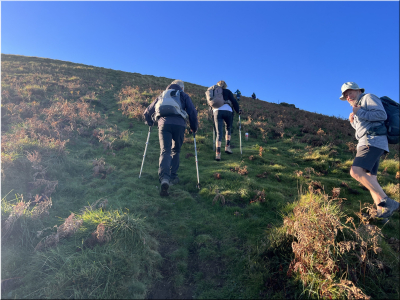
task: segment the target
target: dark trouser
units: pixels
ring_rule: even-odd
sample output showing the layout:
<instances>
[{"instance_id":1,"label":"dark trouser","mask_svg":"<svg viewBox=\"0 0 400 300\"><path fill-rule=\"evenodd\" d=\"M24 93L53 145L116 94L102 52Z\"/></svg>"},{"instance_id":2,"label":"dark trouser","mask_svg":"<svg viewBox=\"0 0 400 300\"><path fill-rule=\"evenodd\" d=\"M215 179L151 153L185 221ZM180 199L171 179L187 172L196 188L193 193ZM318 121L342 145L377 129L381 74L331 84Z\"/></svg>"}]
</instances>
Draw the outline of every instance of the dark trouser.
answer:
<instances>
[{"instance_id":1,"label":"dark trouser","mask_svg":"<svg viewBox=\"0 0 400 300\"><path fill-rule=\"evenodd\" d=\"M181 148L184 138L185 127L179 125L169 124L165 124L159 127L159 137L160 149L159 168L158 172L160 183L162 179L172 180L177 176L177 172L179 168L179 156Z\"/></svg>"},{"instance_id":2,"label":"dark trouser","mask_svg":"<svg viewBox=\"0 0 400 300\"><path fill-rule=\"evenodd\" d=\"M217 142L222 140L223 132L223 124L225 121L225 125L226 135L231 135L232 128L233 118L232 119L233 114L232 112L224 110L218 110L214 112L214 122L216 130L216 138Z\"/></svg>"}]
</instances>

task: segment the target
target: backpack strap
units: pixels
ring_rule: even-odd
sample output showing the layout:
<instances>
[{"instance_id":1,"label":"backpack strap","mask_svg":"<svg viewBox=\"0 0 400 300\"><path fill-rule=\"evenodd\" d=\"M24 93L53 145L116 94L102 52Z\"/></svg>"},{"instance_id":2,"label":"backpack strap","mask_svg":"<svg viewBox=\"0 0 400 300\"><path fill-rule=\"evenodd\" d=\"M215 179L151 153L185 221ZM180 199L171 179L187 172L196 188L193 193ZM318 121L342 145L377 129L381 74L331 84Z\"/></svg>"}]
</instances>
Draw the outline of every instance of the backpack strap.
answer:
<instances>
[{"instance_id":1,"label":"backpack strap","mask_svg":"<svg viewBox=\"0 0 400 300\"><path fill-rule=\"evenodd\" d=\"M175 90L170 93L172 99L176 101L174 102L177 102L180 108L180 114L183 119L187 120L188 116L187 112L183 109L182 101L180 95L181 97L180 90ZM179 99L174 99L175 97Z\"/></svg>"}]
</instances>

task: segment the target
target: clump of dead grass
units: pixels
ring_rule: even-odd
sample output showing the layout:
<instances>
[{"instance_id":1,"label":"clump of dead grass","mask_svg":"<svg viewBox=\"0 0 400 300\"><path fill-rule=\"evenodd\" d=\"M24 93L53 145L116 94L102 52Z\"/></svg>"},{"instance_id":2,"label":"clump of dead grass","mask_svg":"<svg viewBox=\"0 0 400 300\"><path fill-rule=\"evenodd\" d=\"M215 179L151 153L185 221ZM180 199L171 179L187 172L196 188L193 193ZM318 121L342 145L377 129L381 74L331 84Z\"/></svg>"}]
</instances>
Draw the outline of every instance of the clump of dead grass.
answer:
<instances>
[{"instance_id":1,"label":"clump of dead grass","mask_svg":"<svg viewBox=\"0 0 400 300\"><path fill-rule=\"evenodd\" d=\"M2 231L6 233L5 234L9 233L14 224L20 217L26 213L26 211L30 204L30 202L24 202L22 198L17 204L12 207L11 212L8 217L5 221L4 223L4 227L2 227Z\"/></svg>"},{"instance_id":2,"label":"clump of dead grass","mask_svg":"<svg viewBox=\"0 0 400 300\"><path fill-rule=\"evenodd\" d=\"M57 232L46 237L41 241L39 242L35 248L35 251L40 251L45 249L48 248L57 246L60 240L64 238L68 237L72 235L79 229L83 222L83 220L79 218L77 218L73 212L69 217L65 219L64 223L57 228Z\"/></svg>"},{"instance_id":3,"label":"clump of dead grass","mask_svg":"<svg viewBox=\"0 0 400 300\"><path fill-rule=\"evenodd\" d=\"M90 237L84 241L83 246L85 248L92 248L97 245L103 245L111 240L112 234L111 230L104 225L106 224L100 223L97 227L95 231L93 232L92 233Z\"/></svg>"},{"instance_id":4,"label":"clump of dead grass","mask_svg":"<svg viewBox=\"0 0 400 300\"><path fill-rule=\"evenodd\" d=\"M93 175L91 176L95 177L100 176L101 179L105 179L108 174L112 173L115 169L116 168L112 166L106 167L106 163L103 157L99 158L101 159L96 159L92 160L93 170Z\"/></svg>"},{"instance_id":5,"label":"clump of dead grass","mask_svg":"<svg viewBox=\"0 0 400 300\"><path fill-rule=\"evenodd\" d=\"M382 235L380 228L365 221L357 227L352 217L348 217L341 213L338 205L333 201L339 197L340 189L336 188L333 192L334 199L330 199L327 195L318 196L312 193L300 204L295 207L292 215L285 217L284 222L284 227L288 234L295 238L292 244L294 258L290 264L287 273L289 277L297 275L310 294L316 294L321 297L327 298L338 297L346 297L350 299L371 299L360 288L354 278L362 278L365 284L366 271L370 273L382 268L382 262L376 258L382 250L379 245ZM346 222L342 223L341 218L346 218ZM352 280L346 280L348 276Z\"/></svg>"},{"instance_id":6,"label":"clump of dead grass","mask_svg":"<svg viewBox=\"0 0 400 300\"><path fill-rule=\"evenodd\" d=\"M44 217L49 215L49 212L52 205L52 201L51 198L36 195L35 200L33 201L24 201L23 195L17 195L17 201L14 205L2 198L2 229L1 227L2 235L2 241L7 241L10 236L20 237L21 242L31 239L29 230L26 230L34 225L32 224L38 224L37 220L43 219Z\"/></svg>"},{"instance_id":7,"label":"clump of dead grass","mask_svg":"<svg viewBox=\"0 0 400 300\"><path fill-rule=\"evenodd\" d=\"M261 190L263 191L256 191L256 193L255 198L254 196L252 200L250 200L250 203L254 203L258 202L262 203L266 202L266 195L265 190Z\"/></svg>"},{"instance_id":8,"label":"clump of dead grass","mask_svg":"<svg viewBox=\"0 0 400 300\"><path fill-rule=\"evenodd\" d=\"M247 175L248 173L247 166L242 167L242 168L238 166L237 166L233 168L230 168L230 171L235 172L241 175Z\"/></svg>"},{"instance_id":9,"label":"clump of dead grass","mask_svg":"<svg viewBox=\"0 0 400 300\"><path fill-rule=\"evenodd\" d=\"M52 205L52 200L46 196L42 196L36 195L35 199L32 203L36 203L31 212L31 215L33 219L40 219L44 217L49 215L49 212Z\"/></svg>"}]
</instances>

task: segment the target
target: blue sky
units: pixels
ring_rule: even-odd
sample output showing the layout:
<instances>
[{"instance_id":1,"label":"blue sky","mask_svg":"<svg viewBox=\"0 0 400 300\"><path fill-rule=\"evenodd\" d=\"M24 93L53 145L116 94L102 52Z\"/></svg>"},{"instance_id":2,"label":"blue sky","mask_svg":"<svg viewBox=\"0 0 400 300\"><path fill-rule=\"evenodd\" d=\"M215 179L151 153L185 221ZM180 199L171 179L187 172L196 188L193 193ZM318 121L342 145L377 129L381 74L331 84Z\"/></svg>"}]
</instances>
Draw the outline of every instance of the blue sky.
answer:
<instances>
[{"instance_id":1,"label":"blue sky","mask_svg":"<svg viewBox=\"0 0 400 300\"><path fill-rule=\"evenodd\" d=\"M399 1L318 1L282 1L228 2L194 1L160 2L149 1L139 2L98 2L94 1L84 2L31 1L25 2L1 1L1 53L49 58L137 73L178 79L208 87L224 79L233 92L239 88L243 95L250 96L254 91L258 98L270 102L288 102L303 110L347 118L351 111L348 104L339 100L341 84L352 80L370 92L379 96L386 95L399 102Z\"/></svg>"}]
</instances>

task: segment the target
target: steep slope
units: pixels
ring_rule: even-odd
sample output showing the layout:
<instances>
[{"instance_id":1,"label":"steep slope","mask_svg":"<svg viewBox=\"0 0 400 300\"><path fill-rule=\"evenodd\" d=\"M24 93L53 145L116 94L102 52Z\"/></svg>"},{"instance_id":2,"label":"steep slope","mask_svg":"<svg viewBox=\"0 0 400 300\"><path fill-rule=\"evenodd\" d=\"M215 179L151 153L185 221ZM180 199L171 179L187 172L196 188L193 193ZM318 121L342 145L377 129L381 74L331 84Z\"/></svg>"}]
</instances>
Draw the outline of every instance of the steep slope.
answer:
<instances>
[{"instance_id":1,"label":"steep slope","mask_svg":"<svg viewBox=\"0 0 400 300\"><path fill-rule=\"evenodd\" d=\"M341 211L329 210L332 215L345 213L357 220L361 201L370 202L370 194L349 177L348 172L355 149L354 133L348 121L245 97L241 97L243 156L239 152L238 119L236 115L232 141L234 153L217 164L213 159L211 121L204 97L205 87L185 82L185 88L199 111L200 127L197 138L201 190L196 189L197 179L192 136L187 132L181 155L180 184L172 187L170 198L160 198L157 176L159 149L157 131L152 130L142 176L138 178L148 130L142 119L143 110L173 79L124 72L49 59L8 55L2 55L2 278L11 280L2 289L3 297L94 298L270 298L299 297L303 289L294 279L304 280L301 276L288 278L286 274L297 260L291 246L296 240L282 224L287 215L292 216L294 208L304 206L304 199L310 197L322 202L327 199L341 203ZM379 298L398 296L398 289L391 288L398 278L398 262L391 258L396 252L390 247L389 238L399 238L397 213L383 229L382 254L367 252L372 261L383 261L383 268L371 269L362 283L350 276L361 276L356 269L360 265L351 259L335 262L337 275L348 277L366 294ZM382 162L378 178L387 193L399 200L397 173L399 169L397 144ZM314 272L323 286L315 290L328 295L321 279L327 272ZM329 292L335 295L349 291L332 288ZM348 264L356 270L350 275L347 270ZM244 131L250 133L249 141L244 140ZM370 283L383 277L377 286ZM380 224L372 219L369 225ZM348 254L353 258L359 252Z\"/></svg>"}]
</instances>

